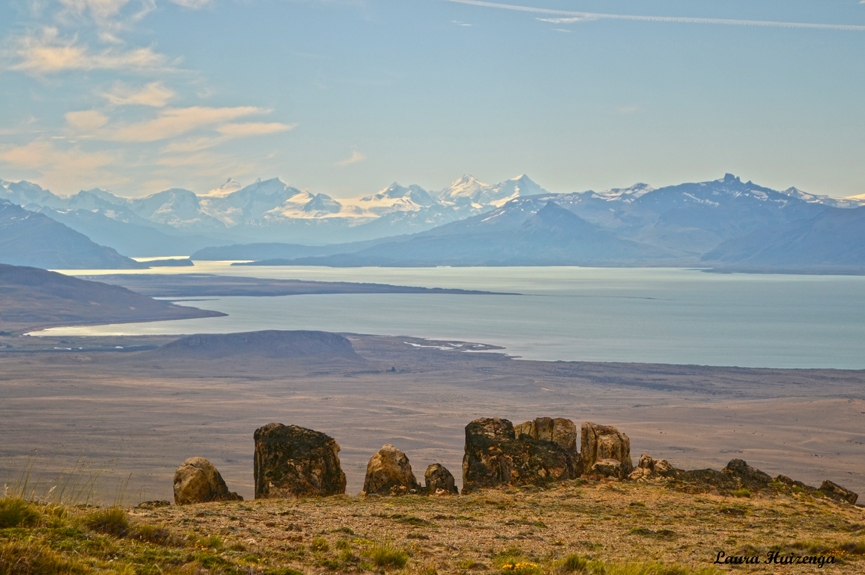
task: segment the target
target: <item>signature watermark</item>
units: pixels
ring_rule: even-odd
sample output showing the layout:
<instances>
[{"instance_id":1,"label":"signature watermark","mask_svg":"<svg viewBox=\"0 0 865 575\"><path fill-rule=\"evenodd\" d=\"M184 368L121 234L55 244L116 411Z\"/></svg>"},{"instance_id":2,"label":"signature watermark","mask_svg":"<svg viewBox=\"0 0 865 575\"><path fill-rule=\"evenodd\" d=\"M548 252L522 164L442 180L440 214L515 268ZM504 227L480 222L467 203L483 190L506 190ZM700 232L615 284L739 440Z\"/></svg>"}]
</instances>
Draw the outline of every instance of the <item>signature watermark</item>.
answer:
<instances>
[{"instance_id":1,"label":"signature watermark","mask_svg":"<svg viewBox=\"0 0 865 575\"><path fill-rule=\"evenodd\" d=\"M738 565L814 565L821 569L824 565L831 565L836 563L836 559L834 555L801 555L793 553L782 553L778 551L770 551L763 555L728 555L723 551L718 551L713 564Z\"/></svg>"}]
</instances>

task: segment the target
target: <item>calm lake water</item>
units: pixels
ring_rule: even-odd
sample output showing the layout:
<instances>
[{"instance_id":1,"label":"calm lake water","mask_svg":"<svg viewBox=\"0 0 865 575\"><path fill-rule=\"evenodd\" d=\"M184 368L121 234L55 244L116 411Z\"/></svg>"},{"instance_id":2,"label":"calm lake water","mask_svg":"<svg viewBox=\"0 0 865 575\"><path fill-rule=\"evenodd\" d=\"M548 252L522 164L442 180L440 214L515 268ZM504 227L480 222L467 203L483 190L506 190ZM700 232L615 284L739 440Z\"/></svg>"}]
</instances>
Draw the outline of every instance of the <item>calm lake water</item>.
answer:
<instances>
[{"instance_id":1,"label":"calm lake water","mask_svg":"<svg viewBox=\"0 0 865 575\"><path fill-rule=\"evenodd\" d=\"M218 333L270 329L306 329L472 341L504 346L508 353L528 359L671 363L730 366L865 369L865 276L842 276L714 274L682 269L621 269L568 267L522 268L397 268L230 267L227 262L201 262L194 268L163 268L164 273L208 273L269 278L375 282L405 285L517 292L523 295L316 295L273 297L230 297L198 300L187 305L226 312L228 317L87 327L57 328L40 333L77 335ZM77 270L75 275L94 275L106 272Z\"/></svg>"}]
</instances>

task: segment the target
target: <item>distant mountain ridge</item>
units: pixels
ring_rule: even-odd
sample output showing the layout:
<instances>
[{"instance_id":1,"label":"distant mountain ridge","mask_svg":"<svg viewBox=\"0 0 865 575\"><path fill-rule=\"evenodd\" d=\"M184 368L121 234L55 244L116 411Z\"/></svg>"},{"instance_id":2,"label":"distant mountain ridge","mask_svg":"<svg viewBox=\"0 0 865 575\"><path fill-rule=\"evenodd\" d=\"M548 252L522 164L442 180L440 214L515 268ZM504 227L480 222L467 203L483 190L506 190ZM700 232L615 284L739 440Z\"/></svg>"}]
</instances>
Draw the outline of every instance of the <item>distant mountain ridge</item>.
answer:
<instances>
[{"instance_id":1,"label":"distant mountain ridge","mask_svg":"<svg viewBox=\"0 0 865 575\"><path fill-rule=\"evenodd\" d=\"M353 199L335 199L325 194L302 191L275 178L243 186L232 180L203 194L174 188L143 198L127 199L96 188L63 198L29 182L0 182L0 194L126 253L151 256L193 254L195 259L232 259L334 265L736 265L735 256L770 265L754 255L759 250L748 241L771 241L784 230L801 235L813 226L816 240L824 245L825 266L840 258L839 253L858 254L857 246L833 246L832 241L860 241L854 230L843 235L835 229L847 220L837 214L865 206L865 197L834 198L810 194L793 187L779 192L729 174L720 179L654 188L644 183L603 191L550 193L525 175L490 185L466 174L438 192L394 183L373 194ZM814 265L818 253L803 244L801 253ZM851 265L865 265L851 255Z\"/></svg>"},{"instance_id":2,"label":"distant mountain ridge","mask_svg":"<svg viewBox=\"0 0 865 575\"><path fill-rule=\"evenodd\" d=\"M163 246L173 237L180 247L197 249L210 241L289 241L317 244L367 240L421 231L492 209L520 195L547 193L539 185L523 175L494 185L483 183L471 176L463 176L441 191L430 192L417 185L402 186L396 182L374 194L352 199L337 200L325 194L302 191L275 178L243 186L230 179L223 185L200 195L185 189L170 189L142 198L124 198L102 189L85 190L70 196L60 196L29 182L0 182L0 197L33 211L40 211L86 235L100 236L128 255L141 256L165 255L165 251L154 251L154 245ZM103 230L112 228L112 237L106 237ZM142 227L153 230L142 234Z\"/></svg>"}]
</instances>

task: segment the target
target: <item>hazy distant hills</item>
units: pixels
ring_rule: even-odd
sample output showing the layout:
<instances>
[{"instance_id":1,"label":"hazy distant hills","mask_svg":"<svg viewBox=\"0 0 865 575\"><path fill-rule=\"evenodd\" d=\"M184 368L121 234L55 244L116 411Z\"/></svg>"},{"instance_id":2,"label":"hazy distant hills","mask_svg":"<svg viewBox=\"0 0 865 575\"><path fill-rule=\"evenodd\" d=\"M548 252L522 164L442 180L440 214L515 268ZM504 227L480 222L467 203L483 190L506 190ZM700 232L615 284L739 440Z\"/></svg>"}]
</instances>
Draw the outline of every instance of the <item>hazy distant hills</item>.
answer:
<instances>
[{"instance_id":1,"label":"hazy distant hills","mask_svg":"<svg viewBox=\"0 0 865 575\"><path fill-rule=\"evenodd\" d=\"M60 269L89 269L110 268L114 269L143 268L148 267L119 254L113 249L98 245L85 236L42 214L28 211L6 201L0 200L0 262L8 264Z\"/></svg>"},{"instance_id":2,"label":"hazy distant hills","mask_svg":"<svg viewBox=\"0 0 865 575\"><path fill-rule=\"evenodd\" d=\"M825 211L813 219L796 221L781 225L761 229L725 242L701 257L707 263L736 266L743 269L788 268L861 268L865 262L865 207L855 209Z\"/></svg>"},{"instance_id":3,"label":"hazy distant hills","mask_svg":"<svg viewBox=\"0 0 865 575\"><path fill-rule=\"evenodd\" d=\"M132 292L122 287L84 280L40 269L0 264L0 332L13 332L60 325L71 325L115 322L148 321L218 316L225 314L176 305Z\"/></svg>"}]
</instances>

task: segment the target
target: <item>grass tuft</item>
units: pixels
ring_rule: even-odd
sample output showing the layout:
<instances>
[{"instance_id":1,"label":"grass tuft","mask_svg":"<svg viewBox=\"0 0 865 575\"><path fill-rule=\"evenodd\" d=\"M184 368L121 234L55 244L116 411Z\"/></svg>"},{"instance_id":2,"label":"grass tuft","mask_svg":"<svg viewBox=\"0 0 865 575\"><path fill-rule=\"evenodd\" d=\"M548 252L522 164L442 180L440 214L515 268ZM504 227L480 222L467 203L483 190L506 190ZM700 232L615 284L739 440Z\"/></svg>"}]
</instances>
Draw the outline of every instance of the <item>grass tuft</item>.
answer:
<instances>
[{"instance_id":1,"label":"grass tuft","mask_svg":"<svg viewBox=\"0 0 865 575\"><path fill-rule=\"evenodd\" d=\"M18 498L7 498L0 499L0 529L19 527L25 527L34 525L40 520L40 515L33 504Z\"/></svg>"},{"instance_id":2,"label":"grass tuft","mask_svg":"<svg viewBox=\"0 0 865 575\"><path fill-rule=\"evenodd\" d=\"M117 537L122 537L128 534L130 530L130 525L129 518L125 510L118 507L109 507L111 508L102 509L89 513L84 519L84 523L89 529Z\"/></svg>"},{"instance_id":3,"label":"grass tuft","mask_svg":"<svg viewBox=\"0 0 865 575\"><path fill-rule=\"evenodd\" d=\"M560 567L560 570L568 573L583 573L587 571L589 563L589 561L581 556L576 554L569 554L563 561Z\"/></svg>"},{"instance_id":4,"label":"grass tuft","mask_svg":"<svg viewBox=\"0 0 865 575\"><path fill-rule=\"evenodd\" d=\"M388 544L389 545L375 545L366 550L365 554L372 562L376 566L384 569L393 568L402 568L406 566L410 555L404 550Z\"/></svg>"}]
</instances>

